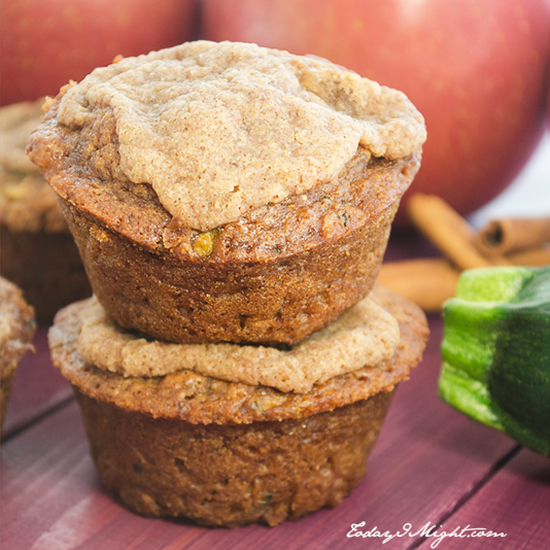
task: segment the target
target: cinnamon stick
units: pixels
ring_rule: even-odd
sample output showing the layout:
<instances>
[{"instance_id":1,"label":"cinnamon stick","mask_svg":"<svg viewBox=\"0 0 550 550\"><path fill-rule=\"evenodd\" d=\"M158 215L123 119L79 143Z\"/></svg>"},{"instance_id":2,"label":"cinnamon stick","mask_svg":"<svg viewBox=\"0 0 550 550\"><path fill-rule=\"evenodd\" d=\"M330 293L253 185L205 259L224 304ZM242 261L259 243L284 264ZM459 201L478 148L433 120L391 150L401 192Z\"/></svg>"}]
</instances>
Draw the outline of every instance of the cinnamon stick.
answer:
<instances>
[{"instance_id":1,"label":"cinnamon stick","mask_svg":"<svg viewBox=\"0 0 550 550\"><path fill-rule=\"evenodd\" d=\"M441 258L426 258L383 263L378 278L378 282L416 304L426 312L437 312L441 310L444 302L455 295L456 287L460 274L459 270L451 266L449 262Z\"/></svg>"},{"instance_id":2,"label":"cinnamon stick","mask_svg":"<svg viewBox=\"0 0 550 550\"><path fill-rule=\"evenodd\" d=\"M500 255L500 256L521 250L531 248L546 242L550 242L550 217L543 217L543 218L521 219L523 218L500 219L491 221L481 230L475 243L479 251L488 256Z\"/></svg>"},{"instance_id":3,"label":"cinnamon stick","mask_svg":"<svg viewBox=\"0 0 550 550\"><path fill-rule=\"evenodd\" d=\"M416 193L408 201L408 212L415 226L429 239L458 267L462 270L481 267L487 267L491 265L510 265L510 261L502 257L494 258L490 261L479 252L474 244L476 236L474 229L449 205L439 196Z\"/></svg>"},{"instance_id":4,"label":"cinnamon stick","mask_svg":"<svg viewBox=\"0 0 550 550\"><path fill-rule=\"evenodd\" d=\"M550 246L541 246L519 251L507 256L510 261L515 265L518 265L532 267L538 267L550 265Z\"/></svg>"},{"instance_id":5,"label":"cinnamon stick","mask_svg":"<svg viewBox=\"0 0 550 550\"><path fill-rule=\"evenodd\" d=\"M408 203L408 212L414 224L447 258L427 258L383 263L378 278L380 283L420 306L425 312L436 312L441 310L445 301L454 296L461 271L469 269L494 265L508 265L541 266L550 264L550 218L541 218L534 220L496 220L479 235L454 209L438 196L417 193L411 196ZM484 247L480 243L488 239L492 242ZM486 236L490 230L492 236Z\"/></svg>"}]
</instances>

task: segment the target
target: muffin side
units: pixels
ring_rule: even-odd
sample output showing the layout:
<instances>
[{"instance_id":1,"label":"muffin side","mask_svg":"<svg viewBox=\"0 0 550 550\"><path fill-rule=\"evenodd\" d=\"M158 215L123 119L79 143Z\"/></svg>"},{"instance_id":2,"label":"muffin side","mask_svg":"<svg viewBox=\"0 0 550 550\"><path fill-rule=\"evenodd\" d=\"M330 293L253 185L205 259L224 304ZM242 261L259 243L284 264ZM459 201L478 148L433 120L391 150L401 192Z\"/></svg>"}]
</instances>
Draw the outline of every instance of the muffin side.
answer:
<instances>
[{"instance_id":1,"label":"muffin side","mask_svg":"<svg viewBox=\"0 0 550 550\"><path fill-rule=\"evenodd\" d=\"M253 342L271 345L295 343L325 325L369 292L377 275L385 250L390 227L397 205L393 205L374 222L337 242L279 261L255 263L209 263L183 262L170 256L153 254L110 232L69 208L64 210L85 262L90 281L100 302L123 327L139 330L154 337L176 342L193 343L228 341L236 343Z\"/></svg>"},{"instance_id":2,"label":"muffin side","mask_svg":"<svg viewBox=\"0 0 550 550\"><path fill-rule=\"evenodd\" d=\"M31 342L36 329L33 307L28 304L23 297L22 291L15 285L4 278L0 276L0 436L2 432L2 426L12 383L15 376L17 367L21 359L26 352L33 349Z\"/></svg>"},{"instance_id":3,"label":"muffin side","mask_svg":"<svg viewBox=\"0 0 550 550\"><path fill-rule=\"evenodd\" d=\"M266 523L271 526L286 520L292 520L324 507L336 507L360 481L365 474L367 457L375 443L394 392L378 394L369 399L303 419L252 423L247 425L198 425L174 419L155 418L136 412L126 411L116 406L89 397L75 389L82 414L93 460L105 486L119 495L127 507L141 515L187 517L203 525L235 527L251 523Z\"/></svg>"},{"instance_id":4,"label":"muffin side","mask_svg":"<svg viewBox=\"0 0 550 550\"><path fill-rule=\"evenodd\" d=\"M42 121L44 98L36 101L13 104L0 109L0 269L3 276L21 288L27 300L33 304L38 322L50 323L58 310L71 302L85 298L92 293L78 250L66 223L56 194L44 179L36 166L31 163L25 152L26 142L31 131Z\"/></svg>"}]
</instances>

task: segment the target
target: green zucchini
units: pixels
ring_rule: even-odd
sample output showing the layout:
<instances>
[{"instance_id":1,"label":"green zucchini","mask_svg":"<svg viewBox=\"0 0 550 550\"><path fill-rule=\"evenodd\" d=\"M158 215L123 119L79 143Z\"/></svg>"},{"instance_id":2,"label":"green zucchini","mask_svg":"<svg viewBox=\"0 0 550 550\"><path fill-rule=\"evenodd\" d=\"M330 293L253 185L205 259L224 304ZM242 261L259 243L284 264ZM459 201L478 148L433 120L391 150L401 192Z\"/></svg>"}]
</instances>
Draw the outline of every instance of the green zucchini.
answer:
<instances>
[{"instance_id":1,"label":"green zucchini","mask_svg":"<svg viewBox=\"0 0 550 550\"><path fill-rule=\"evenodd\" d=\"M456 296L445 303L443 312L445 325L442 346L442 367L438 385L440 397L446 402L476 420L504 432L521 444L539 453L550 456L550 266L539 268L515 267L498 267L474 269L463 272L457 287Z\"/></svg>"}]
</instances>

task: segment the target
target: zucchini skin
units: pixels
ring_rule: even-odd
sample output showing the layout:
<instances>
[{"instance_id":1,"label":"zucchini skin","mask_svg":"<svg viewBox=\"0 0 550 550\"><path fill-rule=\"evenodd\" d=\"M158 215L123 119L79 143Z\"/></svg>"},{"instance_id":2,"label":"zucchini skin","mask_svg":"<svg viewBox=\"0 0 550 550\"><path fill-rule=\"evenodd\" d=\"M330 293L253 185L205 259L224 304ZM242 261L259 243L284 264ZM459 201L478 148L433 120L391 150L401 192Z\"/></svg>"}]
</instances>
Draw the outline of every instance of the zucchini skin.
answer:
<instances>
[{"instance_id":1,"label":"zucchini skin","mask_svg":"<svg viewBox=\"0 0 550 550\"><path fill-rule=\"evenodd\" d=\"M542 268L498 267L468 270L461 276L455 298L447 301L444 308L445 331L442 346L442 368L438 386L440 398L476 420L506 433L521 444L539 453L550 456L550 265Z\"/></svg>"}]
</instances>

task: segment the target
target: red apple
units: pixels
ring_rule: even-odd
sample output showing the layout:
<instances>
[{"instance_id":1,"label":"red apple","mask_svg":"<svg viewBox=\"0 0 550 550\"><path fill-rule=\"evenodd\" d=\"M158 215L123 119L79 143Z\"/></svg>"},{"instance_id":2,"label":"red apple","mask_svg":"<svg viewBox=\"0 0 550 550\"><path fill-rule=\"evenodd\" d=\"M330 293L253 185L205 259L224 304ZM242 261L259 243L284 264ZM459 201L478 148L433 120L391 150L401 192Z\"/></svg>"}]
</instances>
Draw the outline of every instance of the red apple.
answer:
<instances>
[{"instance_id":1,"label":"red apple","mask_svg":"<svg viewBox=\"0 0 550 550\"><path fill-rule=\"evenodd\" d=\"M55 95L70 79L78 81L96 67L110 64L116 55L131 56L178 44L192 37L194 0L2 0L0 4L1 104L35 99L43 95Z\"/></svg>"},{"instance_id":2,"label":"red apple","mask_svg":"<svg viewBox=\"0 0 550 550\"><path fill-rule=\"evenodd\" d=\"M472 212L498 194L519 172L540 139L544 126L550 52L550 2L545 0L204 0L204 36L209 39L247 41L300 54L313 53L330 59L378 82L404 91L425 117L428 131L422 167L411 189L440 195L462 214Z\"/></svg>"}]
</instances>

